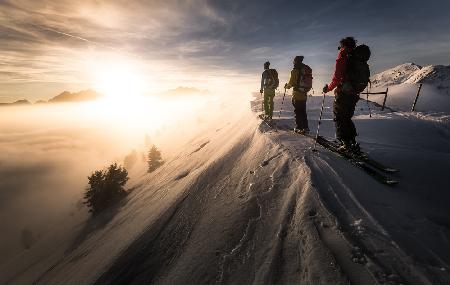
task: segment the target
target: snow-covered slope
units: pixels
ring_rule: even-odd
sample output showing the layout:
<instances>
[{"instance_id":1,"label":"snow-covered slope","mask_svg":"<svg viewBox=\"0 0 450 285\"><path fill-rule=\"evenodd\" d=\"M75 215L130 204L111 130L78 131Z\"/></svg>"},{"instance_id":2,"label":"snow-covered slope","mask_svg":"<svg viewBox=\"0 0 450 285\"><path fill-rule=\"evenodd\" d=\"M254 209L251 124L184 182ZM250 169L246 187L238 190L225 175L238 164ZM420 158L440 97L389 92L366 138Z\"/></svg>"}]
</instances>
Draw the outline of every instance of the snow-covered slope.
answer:
<instances>
[{"instance_id":1,"label":"snow-covered slope","mask_svg":"<svg viewBox=\"0 0 450 285\"><path fill-rule=\"evenodd\" d=\"M310 178L310 172L299 152L294 157L279 143L275 142L260 130L258 121L246 102L234 103L207 107L217 113L219 109L228 116L209 117L207 127L197 130L193 139L187 143L181 140L177 150L161 168L151 174L141 173L141 178L129 187L134 189L122 204L94 218L81 222L74 228L60 227L23 254L0 268L0 283L17 284L116 284L120 283L203 284L221 283L225 284L300 283L320 284L343 283L346 278L339 270L334 258L322 243L315 226L321 222L332 225L332 217L327 216L316 197ZM363 275L367 280L371 278L367 272ZM315 216L323 213L324 217L319 219Z\"/></svg>"},{"instance_id":2,"label":"snow-covered slope","mask_svg":"<svg viewBox=\"0 0 450 285\"><path fill-rule=\"evenodd\" d=\"M416 110L424 112L450 112L450 66L437 65L433 65L422 67L412 63L406 63L387 70L377 74L371 78L372 82L371 91L384 91L389 86L389 91L386 103L389 108L405 111L410 110L416 97L418 91L419 83L422 84L422 87L418 101L417 100ZM382 104L383 100L383 96L371 96L370 100Z\"/></svg>"},{"instance_id":3,"label":"snow-covered slope","mask_svg":"<svg viewBox=\"0 0 450 285\"><path fill-rule=\"evenodd\" d=\"M433 65L422 67L413 63L405 63L376 74L371 77L372 87L382 87L403 84L415 84L422 83L431 85L439 89L446 89L450 88L450 66L438 65Z\"/></svg>"},{"instance_id":4,"label":"snow-covered slope","mask_svg":"<svg viewBox=\"0 0 450 285\"><path fill-rule=\"evenodd\" d=\"M434 86L438 89L447 90L450 88L450 66L446 66L440 65L434 66L432 65L424 67L417 71L411 74L411 76L403 83L410 84L414 84L419 83L428 84Z\"/></svg>"},{"instance_id":5,"label":"snow-covered slope","mask_svg":"<svg viewBox=\"0 0 450 285\"><path fill-rule=\"evenodd\" d=\"M226 115L207 118L208 124L193 134L194 138L188 142L181 140L165 165L152 174L142 173L132 186L133 190L122 204L92 219L81 221L77 227L56 230L21 256L1 267L0 283L17 284L214 284L450 284L450 225L448 205L450 201L448 170L450 166L450 126L446 117L419 117L414 114L382 112L371 104L373 118L369 118L366 102L360 101L355 119L362 147L373 157L400 170L396 177L401 183L394 188L382 185L334 154L320 148L312 153L313 142L310 138L293 134L289 129L293 127L293 109L288 99L284 101L283 112L278 118L282 95L275 98L275 117L279 127L277 131L260 123L242 100L208 107ZM321 134L333 138L332 97L326 96ZM310 97L308 101L309 124L312 130L316 128L322 97ZM256 99L251 105L255 112L261 107L261 102Z\"/></svg>"},{"instance_id":6,"label":"snow-covered slope","mask_svg":"<svg viewBox=\"0 0 450 285\"><path fill-rule=\"evenodd\" d=\"M379 73L371 77L372 87L382 87L394 85L401 84L407 81L415 72L420 71L422 67L413 63L406 63L389 69Z\"/></svg>"},{"instance_id":7,"label":"snow-covered slope","mask_svg":"<svg viewBox=\"0 0 450 285\"><path fill-rule=\"evenodd\" d=\"M422 67L413 63L405 63L387 70L379 73L371 77L372 87L382 87L403 84L416 84L421 83L431 85L438 89L442 89L446 90L450 88L450 66L438 65L433 65Z\"/></svg>"}]
</instances>

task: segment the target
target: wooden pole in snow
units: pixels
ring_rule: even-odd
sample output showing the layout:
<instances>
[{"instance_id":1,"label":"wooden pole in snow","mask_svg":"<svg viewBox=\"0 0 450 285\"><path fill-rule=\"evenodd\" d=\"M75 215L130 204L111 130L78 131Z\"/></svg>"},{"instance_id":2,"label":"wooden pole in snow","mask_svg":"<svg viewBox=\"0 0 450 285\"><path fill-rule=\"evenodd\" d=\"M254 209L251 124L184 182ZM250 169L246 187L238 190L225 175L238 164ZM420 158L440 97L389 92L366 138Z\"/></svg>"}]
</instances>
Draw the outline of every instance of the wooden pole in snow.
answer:
<instances>
[{"instance_id":1,"label":"wooden pole in snow","mask_svg":"<svg viewBox=\"0 0 450 285\"><path fill-rule=\"evenodd\" d=\"M411 112L414 112L415 110L416 105L418 98L419 97L422 86L422 83L420 83L417 93L416 97L415 98L414 102L412 106Z\"/></svg>"},{"instance_id":2,"label":"wooden pole in snow","mask_svg":"<svg viewBox=\"0 0 450 285\"><path fill-rule=\"evenodd\" d=\"M382 112L385 108L385 105L388 93L388 86L386 89L384 100L383 99Z\"/></svg>"}]
</instances>

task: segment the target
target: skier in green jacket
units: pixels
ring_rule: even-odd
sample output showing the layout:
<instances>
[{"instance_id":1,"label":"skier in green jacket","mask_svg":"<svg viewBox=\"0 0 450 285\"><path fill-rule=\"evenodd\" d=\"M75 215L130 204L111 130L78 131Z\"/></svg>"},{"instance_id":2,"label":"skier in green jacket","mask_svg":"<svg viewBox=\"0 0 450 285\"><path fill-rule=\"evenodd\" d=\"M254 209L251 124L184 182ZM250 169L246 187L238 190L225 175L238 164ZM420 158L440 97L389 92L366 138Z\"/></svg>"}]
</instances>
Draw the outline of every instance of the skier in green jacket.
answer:
<instances>
[{"instance_id":1,"label":"skier in green jacket","mask_svg":"<svg viewBox=\"0 0 450 285\"><path fill-rule=\"evenodd\" d=\"M272 120L274 106L273 99L275 95L275 91L278 86L279 82L277 70L269 68L270 62L264 62L264 72L262 73L260 93L264 93L264 118L262 119L268 120Z\"/></svg>"}]
</instances>

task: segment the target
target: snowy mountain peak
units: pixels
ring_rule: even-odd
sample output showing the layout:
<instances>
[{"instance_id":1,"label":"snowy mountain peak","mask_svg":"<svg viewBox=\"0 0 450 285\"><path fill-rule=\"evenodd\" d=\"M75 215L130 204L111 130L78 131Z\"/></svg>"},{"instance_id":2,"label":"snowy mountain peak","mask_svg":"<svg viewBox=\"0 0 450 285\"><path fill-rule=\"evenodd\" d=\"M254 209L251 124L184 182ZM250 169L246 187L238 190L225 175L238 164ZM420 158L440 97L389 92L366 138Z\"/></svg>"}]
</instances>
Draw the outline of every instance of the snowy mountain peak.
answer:
<instances>
[{"instance_id":1,"label":"snowy mountain peak","mask_svg":"<svg viewBox=\"0 0 450 285\"><path fill-rule=\"evenodd\" d=\"M405 63L389 69L375 75L371 77L372 87L382 87L391 85L395 85L403 83L410 78L412 74L422 69L422 67L416 64L412 63Z\"/></svg>"},{"instance_id":2,"label":"snowy mountain peak","mask_svg":"<svg viewBox=\"0 0 450 285\"><path fill-rule=\"evenodd\" d=\"M450 66L436 65L431 65L422 68L418 71L414 72L404 83L409 84L420 83L429 84L439 89L450 89Z\"/></svg>"},{"instance_id":3,"label":"snowy mountain peak","mask_svg":"<svg viewBox=\"0 0 450 285\"><path fill-rule=\"evenodd\" d=\"M382 87L391 85L408 84L413 84L422 83L431 85L439 89L450 89L450 66L438 65L431 65L423 67L413 63L405 63L382 72L375 75L371 78L372 86L377 87Z\"/></svg>"}]
</instances>

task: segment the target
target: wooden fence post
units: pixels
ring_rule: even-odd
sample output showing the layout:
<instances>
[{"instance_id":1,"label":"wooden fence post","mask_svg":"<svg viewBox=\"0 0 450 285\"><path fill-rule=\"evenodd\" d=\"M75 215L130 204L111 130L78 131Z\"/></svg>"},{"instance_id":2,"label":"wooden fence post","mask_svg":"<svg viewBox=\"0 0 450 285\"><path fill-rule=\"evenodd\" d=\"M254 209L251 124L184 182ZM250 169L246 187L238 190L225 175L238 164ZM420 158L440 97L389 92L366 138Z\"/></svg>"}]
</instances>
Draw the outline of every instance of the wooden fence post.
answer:
<instances>
[{"instance_id":1,"label":"wooden fence post","mask_svg":"<svg viewBox=\"0 0 450 285\"><path fill-rule=\"evenodd\" d=\"M381 108L382 112L385 108L385 105L388 93L388 87L387 87L385 92L385 96L383 101L382 110Z\"/></svg>"},{"instance_id":2,"label":"wooden fence post","mask_svg":"<svg viewBox=\"0 0 450 285\"><path fill-rule=\"evenodd\" d=\"M422 86L422 83L420 83L417 93L416 97L415 98L414 102L412 106L411 112L414 112L415 110L416 105L418 98L419 97Z\"/></svg>"}]
</instances>

